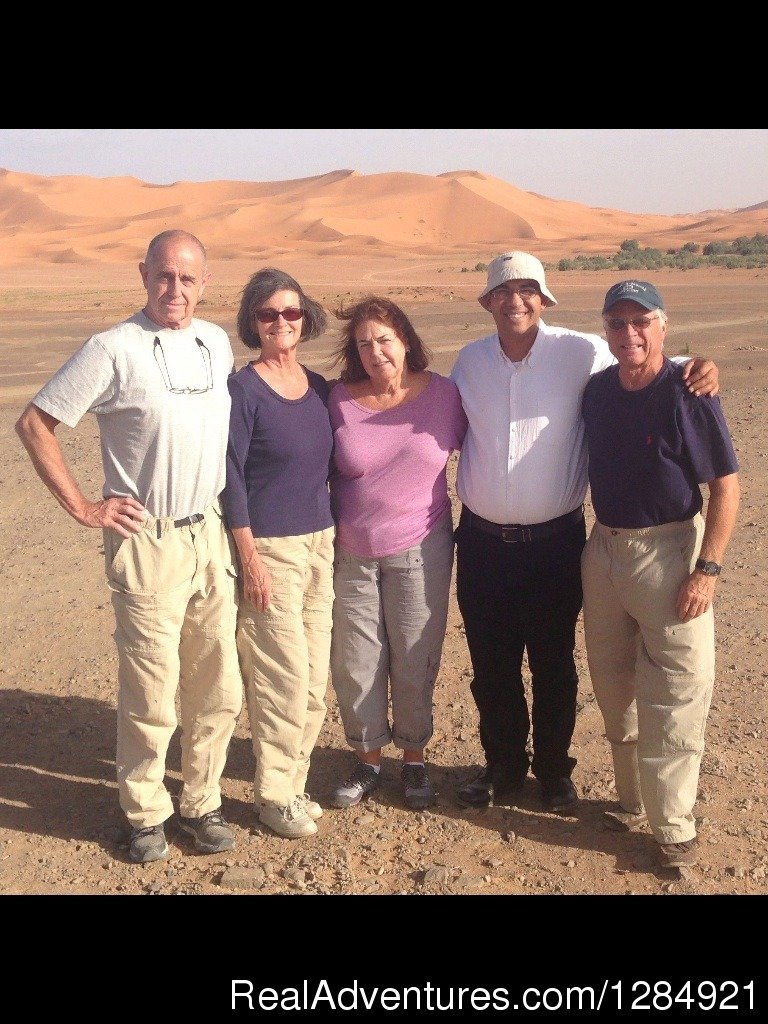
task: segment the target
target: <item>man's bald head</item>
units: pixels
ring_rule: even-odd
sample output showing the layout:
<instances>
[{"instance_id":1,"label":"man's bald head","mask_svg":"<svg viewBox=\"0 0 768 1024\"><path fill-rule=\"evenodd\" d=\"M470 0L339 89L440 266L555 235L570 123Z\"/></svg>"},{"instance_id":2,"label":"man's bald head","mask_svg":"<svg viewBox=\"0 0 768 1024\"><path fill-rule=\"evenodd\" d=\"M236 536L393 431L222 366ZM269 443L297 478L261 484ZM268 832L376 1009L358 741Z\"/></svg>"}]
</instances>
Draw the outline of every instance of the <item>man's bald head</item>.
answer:
<instances>
[{"instance_id":1,"label":"man's bald head","mask_svg":"<svg viewBox=\"0 0 768 1024\"><path fill-rule=\"evenodd\" d=\"M206 250L197 237L183 230L168 230L157 235L149 244L145 260L138 266L147 292L147 303L143 311L157 327L173 330L186 328L190 325L198 302L210 275L207 269Z\"/></svg>"}]
</instances>

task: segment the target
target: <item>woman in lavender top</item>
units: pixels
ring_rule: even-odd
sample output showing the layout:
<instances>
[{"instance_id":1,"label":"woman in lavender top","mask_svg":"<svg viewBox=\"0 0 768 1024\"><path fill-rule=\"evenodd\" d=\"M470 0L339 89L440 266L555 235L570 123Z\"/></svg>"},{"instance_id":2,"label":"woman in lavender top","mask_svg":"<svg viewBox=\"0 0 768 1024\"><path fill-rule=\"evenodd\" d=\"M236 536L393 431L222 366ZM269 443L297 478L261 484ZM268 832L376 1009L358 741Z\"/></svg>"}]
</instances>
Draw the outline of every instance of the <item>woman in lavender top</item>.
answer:
<instances>
[{"instance_id":1,"label":"woman in lavender top","mask_svg":"<svg viewBox=\"0 0 768 1024\"><path fill-rule=\"evenodd\" d=\"M407 805L417 810L433 805L436 795L424 763L424 749L433 733L433 693L445 636L454 550L452 517L445 470L449 456L462 445L467 424L457 387L451 380L428 370L428 352L404 311L388 299L370 295L350 308L335 311L344 326L336 361L342 366L340 382L332 389L328 405L334 440L334 470L331 477L331 499L337 531L335 562L331 673L347 741L358 757L350 776L335 788L331 802L338 807L353 807L380 785L381 749L392 741L403 753L402 784Z\"/></svg>"},{"instance_id":2,"label":"woman in lavender top","mask_svg":"<svg viewBox=\"0 0 768 1024\"><path fill-rule=\"evenodd\" d=\"M237 642L246 693L255 759L254 799L259 820L283 837L294 838L315 834L322 808L305 793L311 755L325 717L330 650L334 527L327 484L332 447L332 435L327 411L328 385L324 378L300 364L297 353L299 342L322 335L328 321L324 310L292 277L272 267L254 273L243 292L237 320L239 336L246 346L257 351L257 357L230 378L231 412L224 508L238 552L242 594L238 617Z\"/></svg>"}]
</instances>

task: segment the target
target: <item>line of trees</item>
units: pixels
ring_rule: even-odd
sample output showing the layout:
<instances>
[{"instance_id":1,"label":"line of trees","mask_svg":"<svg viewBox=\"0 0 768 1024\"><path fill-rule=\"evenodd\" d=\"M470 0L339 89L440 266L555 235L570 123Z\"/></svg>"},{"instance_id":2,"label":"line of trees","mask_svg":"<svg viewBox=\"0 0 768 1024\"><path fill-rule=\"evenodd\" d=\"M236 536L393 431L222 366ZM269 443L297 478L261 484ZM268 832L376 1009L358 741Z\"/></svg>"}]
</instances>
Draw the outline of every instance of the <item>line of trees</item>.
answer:
<instances>
[{"instance_id":1,"label":"line of trees","mask_svg":"<svg viewBox=\"0 0 768 1024\"><path fill-rule=\"evenodd\" d=\"M572 270L658 270L664 268L692 269L704 266L720 266L728 269L745 268L750 269L768 266L768 234L758 233L751 237L741 236L730 242L710 242L702 247L690 241L678 249L642 248L637 240L629 239L623 241L618 251L613 256L591 255L578 255L574 258L562 259L556 264L545 264L545 269Z\"/></svg>"}]
</instances>

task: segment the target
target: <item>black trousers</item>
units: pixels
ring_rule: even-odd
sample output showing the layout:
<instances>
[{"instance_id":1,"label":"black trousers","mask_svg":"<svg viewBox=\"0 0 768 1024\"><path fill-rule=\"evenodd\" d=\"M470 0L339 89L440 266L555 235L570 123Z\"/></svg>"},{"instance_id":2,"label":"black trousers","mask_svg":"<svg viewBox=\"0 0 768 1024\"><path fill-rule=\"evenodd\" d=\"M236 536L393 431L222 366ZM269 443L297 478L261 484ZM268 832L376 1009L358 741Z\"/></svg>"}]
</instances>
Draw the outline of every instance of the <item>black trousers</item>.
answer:
<instances>
[{"instance_id":1,"label":"black trousers","mask_svg":"<svg viewBox=\"0 0 768 1024\"><path fill-rule=\"evenodd\" d=\"M456 532L457 554L457 599L464 623L474 676L471 689L479 714L480 738L488 767L498 767L519 779L527 774L529 767L540 781L570 776L577 761L568 754L575 725L578 678L574 658L575 630L582 603L580 560L586 537L585 521L568 522L555 536L510 544L471 525L472 515L464 508ZM529 714L522 672L524 652L531 672L532 707ZM533 758L530 762L527 747L531 723Z\"/></svg>"}]
</instances>

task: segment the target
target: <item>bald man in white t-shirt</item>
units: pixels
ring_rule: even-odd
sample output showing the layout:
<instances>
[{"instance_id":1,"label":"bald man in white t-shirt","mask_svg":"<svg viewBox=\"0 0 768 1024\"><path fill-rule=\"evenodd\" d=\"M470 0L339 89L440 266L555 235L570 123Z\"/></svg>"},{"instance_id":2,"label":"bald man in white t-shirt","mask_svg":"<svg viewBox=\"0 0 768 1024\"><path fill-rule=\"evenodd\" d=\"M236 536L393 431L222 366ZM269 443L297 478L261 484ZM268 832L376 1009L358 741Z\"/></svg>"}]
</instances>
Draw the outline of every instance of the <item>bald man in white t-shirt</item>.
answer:
<instances>
[{"instance_id":1,"label":"bald man in white t-shirt","mask_svg":"<svg viewBox=\"0 0 768 1024\"><path fill-rule=\"evenodd\" d=\"M125 321L88 339L31 401L15 425L38 474L64 510L84 526L103 530L106 573L116 618L115 639L119 657L117 711L117 775L120 803L130 825L129 858L141 864L169 856L164 825L175 810L164 781L166 752L177 725L175 702L180 695L183 787L179 798L179 825L199 853L216 853L233 848L235 835L222 816L220 779L243 698L235 640L236 569L218 498L224 486L230 403L227 381L234 362L228 335L220 327L193 317L210 275L203 243L186 231L168 230L153 238L139 268L147 296L145 307ZM105 481L100 500L85 497L64 457L55 433L60 423L73 428L88 411L98 418Z\"/></svg>"}]
</instances>

